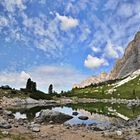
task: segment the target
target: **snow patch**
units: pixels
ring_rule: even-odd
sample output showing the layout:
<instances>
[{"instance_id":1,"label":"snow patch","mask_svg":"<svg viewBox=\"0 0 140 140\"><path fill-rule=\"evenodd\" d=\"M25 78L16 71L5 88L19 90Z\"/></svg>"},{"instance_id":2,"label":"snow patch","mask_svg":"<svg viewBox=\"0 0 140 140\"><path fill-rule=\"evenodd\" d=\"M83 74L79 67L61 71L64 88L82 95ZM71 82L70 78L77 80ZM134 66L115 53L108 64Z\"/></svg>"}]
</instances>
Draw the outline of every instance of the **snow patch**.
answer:
<instances>
[{"instance_id":1,"label":"snow patch","mask_svg":"<svg viewBox=\"0 0 140 140\"><path fill-rule=\"evenodd\" d=\"M116 86L114 88L118 87L134 79L140 75L140 69L134 72L126 78L116 83Z\"/></svg>"}]
</instances>

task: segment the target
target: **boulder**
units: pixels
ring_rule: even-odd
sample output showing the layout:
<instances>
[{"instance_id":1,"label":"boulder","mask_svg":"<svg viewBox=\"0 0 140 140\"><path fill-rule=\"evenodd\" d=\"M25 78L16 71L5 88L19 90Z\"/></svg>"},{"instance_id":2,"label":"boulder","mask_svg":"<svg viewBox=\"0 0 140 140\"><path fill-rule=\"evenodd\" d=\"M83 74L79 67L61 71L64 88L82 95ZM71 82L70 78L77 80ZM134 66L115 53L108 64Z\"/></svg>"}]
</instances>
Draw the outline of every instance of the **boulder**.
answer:
<instances>
[{"instance_id":1,"label":"boulder","mask_svg":"<svg viewBox=\"0 0 140 140\"><path fill-rule=\"evenodd\" d=\"M108 130L107 126L100 124L96 124L98 125L93 125L88 128L95 131L103 131Z\"/></svg>"},{"instance_id":2,"label":"boulder","mask_svg":"<svg viewBox=\"0 0 140 140\"><path fill-rule=\"evenodd\" d=\"M0 119L0 128L3 129L10 129L12 127L6 120L2 119Z\"/></svg>"},{"instance_id":3,"label":"boulder","mask_svg":"<svg viewBox=\"0 0 140 140\"><path fill-rule=\"evenodd\" d=\"M4 115L11 116L12 114L12 112L7 110L4 110Z\"/></svg>"},{"instance_id":4,"label":"boulder","mask_svg":"<svg viewBox=\"0 0 140 140\"><path fill-rule=\"evenodd\" d=\"M74 118L72 116L59 112L47 109L46 110L42 110L40 113L38 118L36 118L36 121L39 122L48 122L53 121L55 123L63 123L68 120Z\"/></svg>"},{"instance_id":5,"label":"boulder","mask_svg":"<svg viewBox=\"0 0 140 140\"><path fill-rule=\"evenodd\" d=\"M39 101L36 100L31 98L28 98L25 100L26 104L39 104Z\"/></svg>"},{"instance_id":6,"label":"boulder","mask_svg":"<svg viewBox=\"0 0 140 140\"><path fill-rule=\"evenodd\" d=\"M32 132L40 132L40 128L38 127L33 127L32 130Z\"/></svg>"},{"instance_id":7,"label":"boulder","mask_svg":"<svg viewBox=\"0 0 140 140\"><path fill-rule=\"evenodd\" d=\"M78 118L81 120L88 120L88 117L86 116L79 116Z\"/></svg>"}]
</instances>

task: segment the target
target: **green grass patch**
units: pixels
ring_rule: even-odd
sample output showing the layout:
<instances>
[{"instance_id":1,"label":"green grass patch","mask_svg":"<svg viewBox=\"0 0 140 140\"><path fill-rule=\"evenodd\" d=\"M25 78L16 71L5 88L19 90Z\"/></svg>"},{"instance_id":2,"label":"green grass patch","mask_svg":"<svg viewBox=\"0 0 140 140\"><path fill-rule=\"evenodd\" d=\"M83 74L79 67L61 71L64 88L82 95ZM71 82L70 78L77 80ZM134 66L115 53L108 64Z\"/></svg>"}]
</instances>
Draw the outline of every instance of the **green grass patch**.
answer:
<instances>
[{"instance_id":1,"label":"green grass patch","mask_svg":"<svg viewBox=\"0 0 140 140\"><path fill-rule=\"evenodd\" d=\"M17 134L3 134L1 130L0 131L0 139L8 138L12 140L26 140L26 137L23 136L19 134L15 135Z\"/></svg>"},{"instance_id":2,"label":"green grass patch","mask_svg":"<svg viewBox=\"0 0 140 140\"><path fill-rule=\"evenodd\" d=\"M140 76L139 76L134 79L114 89L117 91L113 91L110 95L108 92L109 90L113 88L114 84L116 84L116 82L123 80L123 79L111 81L108 82L108 81L101 83L93 85L91 83L91 85L84 88L75 88L70 91L62 95L64 96L71 97L75 97L73 96L80 98L86 98L103 99L109 99L113 98L120 99L140 99Z\"/></svg>"}]
</instances>

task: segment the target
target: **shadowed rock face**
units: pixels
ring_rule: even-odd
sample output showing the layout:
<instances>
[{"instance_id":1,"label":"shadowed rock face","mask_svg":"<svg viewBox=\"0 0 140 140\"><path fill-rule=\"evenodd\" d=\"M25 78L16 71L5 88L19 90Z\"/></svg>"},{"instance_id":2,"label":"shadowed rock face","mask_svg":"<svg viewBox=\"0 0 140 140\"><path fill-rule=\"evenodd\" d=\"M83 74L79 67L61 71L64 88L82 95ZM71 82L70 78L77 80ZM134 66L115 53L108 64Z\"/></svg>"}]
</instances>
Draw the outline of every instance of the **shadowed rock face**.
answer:
<instances>
[{"instance_id":1,"label":"shadowed rock face","mask_svg":"<svg viewBox=\"0 0 140 140\"><path fill-rule=\"evenodd\" d=\"M140 69L140 30L135 36L133 40L129 43L127 48L126 49L124 54L122 58L118 60L117 61L112 71L110 72L109 79L113 79L120 78L126 76L139 69Z\"/></svg>"}]
</instances>

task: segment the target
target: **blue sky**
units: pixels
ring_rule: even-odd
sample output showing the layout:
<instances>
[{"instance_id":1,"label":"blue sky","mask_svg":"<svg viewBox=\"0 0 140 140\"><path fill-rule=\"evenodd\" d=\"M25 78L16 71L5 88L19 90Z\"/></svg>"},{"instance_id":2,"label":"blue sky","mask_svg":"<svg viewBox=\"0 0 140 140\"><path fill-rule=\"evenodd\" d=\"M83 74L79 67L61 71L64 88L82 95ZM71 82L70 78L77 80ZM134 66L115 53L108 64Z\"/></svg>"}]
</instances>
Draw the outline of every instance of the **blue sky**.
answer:
<instances>
[{"instance_id":1,"label":"blue sky","mask_svg":"<svg viewBox=\"0 0 140 140\"><path fill-rule=\"evenodd\" d=\"M47 92L48 85L52 83L57 91L70 89L72 85L79 82L89 76L98 74L103 71L108 72L110 71L116 59L122 56L128 42L132 40L136 32L139 31L140 25L140 0L0 0L0 49L1 47L0 56L0 84L8 84L17 88L24 86L28 77L30 77L38 83L38 88Z\"/></svg>"}]
</instances>

